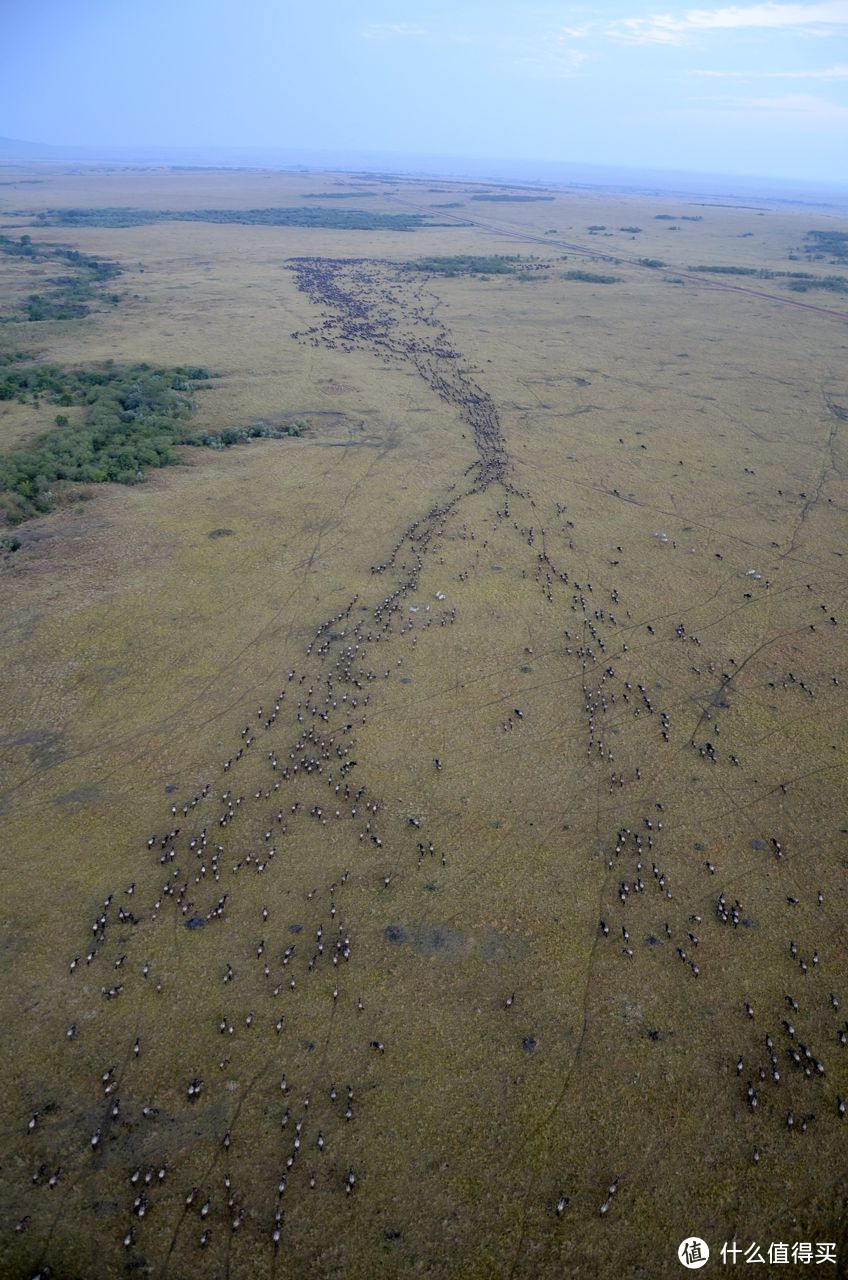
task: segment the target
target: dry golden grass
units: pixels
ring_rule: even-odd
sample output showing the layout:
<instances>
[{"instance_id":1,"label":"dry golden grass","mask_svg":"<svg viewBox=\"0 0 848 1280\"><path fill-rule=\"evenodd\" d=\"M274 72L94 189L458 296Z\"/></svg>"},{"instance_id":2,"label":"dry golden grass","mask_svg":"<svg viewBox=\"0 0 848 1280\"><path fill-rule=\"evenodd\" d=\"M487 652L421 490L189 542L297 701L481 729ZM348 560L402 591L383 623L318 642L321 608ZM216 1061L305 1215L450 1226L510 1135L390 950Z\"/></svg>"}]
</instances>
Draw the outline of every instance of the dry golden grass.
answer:
<instances>
[{"instance_id":1,"label":"dry golden grass","mask_svg":"<svg viewBox=\"0 0 848 1280\"><path fill-rule=\"evenodd\" d=\"M17 327L13 339L52 360L204 364L224 376L198 395L198 428L303 415L309 435L214 453L200 450L136 488L98 487L89 499L22 526L23 549L3 561L2 802L6 936L3 1273L119 1276L132 1264L151 1276L554 1278L676 1275L678 1242L693 1231L709 1241L839 1240L848 1056L837 1040L844 1015L845 517L845 323L821 313L668 277L696 262L783 268L815 218L808 212L684 208L680 201L582 192L527 206L473 202L457 212L490 224L670 263L663 273L620 264L616 286L562 280L567 268L603 269L556 245L523 244L475 227L398 234L171 223L136 229L32 230L33 237L120 261L122 306L79 323ZM377 269L388 312L406 335L412 306L432 308L460 356L438 369L465 368L497 406L514 494L494 483L427 524L433 506L464 492L477 455L470 428L408 362L291 339L333 312L301 294L286 261L299 256L374 258L393 265L427 254L535 252L552 263L546 280L404 279L388 264ZM287 205L342 179L316 174L39 171L43 184L2 190L6 208L127 205L174 209ZM272 787L306 729L314 726L355 742L350 788L368 785L355 818L318 774ZM393 569L374 575L414 520L433 531L400 617L373 615L415 560L408 538ZM160 886L178 865L200 915L229 893L225 917L194 931ZM203 826L224 846L220 883L194 883L196 859L183 842ZM362 691L342 683L340 632L358 623L382 639L364 643ZM379 185L369 210L454 199L411 182ZM1 406L2 447L47 424L19 406ZM110 928L94 962L69 972L110 892ZM133 1218L131 1172L164 1164L144 1219ZM357 706L320 723L328 672ZM212 1197L210 1244L184 1195L195 1184ZM785 1052L800 1039L827 1070L807 1080ZM111 1123L99 1077L115 1064L122 1116ZM281 1201L276 1193L299 1117L304 1141ZM262 877L238 861L262 856L272 828L278 853ZM180 824L177 862L160 867L161 837ZM587 236L588 224L642 225L640 235ZM719 893L741 903L739 928L716 918ZM655 213L703 213L671 234ZM246 812L219 829L227 789ZM352 956L329 965L340 921ZM765 1033L779 1052L781 1084L772 1084ZM225 774L250 723L258 741ZM278 1199L284 1214L280 1250L270 1241ZM186 1102L191 1077L204 1078L201 1102ZM137 913L135 927L113 920L118 904ZM621 1179L607 1214L598 1212L615 1175ZM320 924L326 953L309 971ZM261 727L284 688L278 722ZM181 813L208 782L212 796Z\"/></svg>"}]
</instances>

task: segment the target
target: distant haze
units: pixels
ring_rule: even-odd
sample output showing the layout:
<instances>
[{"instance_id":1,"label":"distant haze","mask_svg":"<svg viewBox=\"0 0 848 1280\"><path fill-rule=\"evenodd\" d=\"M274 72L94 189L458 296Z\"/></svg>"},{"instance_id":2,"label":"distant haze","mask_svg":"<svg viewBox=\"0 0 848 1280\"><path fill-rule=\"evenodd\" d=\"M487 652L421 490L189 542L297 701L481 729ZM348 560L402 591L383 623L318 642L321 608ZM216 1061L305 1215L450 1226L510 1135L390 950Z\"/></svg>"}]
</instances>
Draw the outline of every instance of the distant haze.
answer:
<instances>
[{"instance_id":1,"label":"distant haze","mask_svg":"<svg viewBox=\"0 0 848 1280\"><path fill-rule=\"evenodd\" d=\"M492 174L544 180L575 180L582 165L767 177L823 186L845 183L848 129L848 0L813 3L762 3L696 8L639 1L579 6L476 0L320 0L307 4L281 0L148 0L133 6L106 0L4 0L0 72L0 136L42 143L40 158L51 159L48 144L90 152L94 158L113 158L120 149L166 159L165 152L206 154L193 162L232 163L237 148L247 163L366 164L366 157L418 157L438 172L470 156ZM15 159L14 148L0 144L0 159ZM502 157L515 157L510 175Z\"/></svg>"}]
</instances>

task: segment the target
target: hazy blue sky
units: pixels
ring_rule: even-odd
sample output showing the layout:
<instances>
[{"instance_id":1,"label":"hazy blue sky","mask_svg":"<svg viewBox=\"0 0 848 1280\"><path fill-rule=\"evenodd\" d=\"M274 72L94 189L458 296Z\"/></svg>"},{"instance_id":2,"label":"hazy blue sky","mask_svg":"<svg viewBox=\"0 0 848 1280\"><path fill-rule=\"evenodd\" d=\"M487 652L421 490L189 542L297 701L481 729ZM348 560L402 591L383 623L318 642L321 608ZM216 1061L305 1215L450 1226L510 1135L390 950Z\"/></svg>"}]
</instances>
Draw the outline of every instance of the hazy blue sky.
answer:
<instances>
[{"instance_id":1,"label":"hazy blue sky","mask_svg":"<svg viewBox=\"0 0 848 1280\"><path fill-rule=\"evenodd\" d=\"M848 182L848 0L692 7L638 0L575 6L490 0L108 0L0 0L0 135L52 143L263 146L576 161Z\"/></svg>"}]
</instances>

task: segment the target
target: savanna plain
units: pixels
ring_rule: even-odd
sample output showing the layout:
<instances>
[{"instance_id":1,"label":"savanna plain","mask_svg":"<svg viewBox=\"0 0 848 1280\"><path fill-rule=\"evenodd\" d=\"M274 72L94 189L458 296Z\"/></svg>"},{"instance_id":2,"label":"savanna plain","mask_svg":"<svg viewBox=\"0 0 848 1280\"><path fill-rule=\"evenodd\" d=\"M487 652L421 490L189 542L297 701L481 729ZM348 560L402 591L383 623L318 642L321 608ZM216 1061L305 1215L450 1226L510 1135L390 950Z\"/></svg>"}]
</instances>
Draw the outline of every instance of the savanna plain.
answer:
<instances>
[{"instance_id":1,"label":"savanna plain","mask_svg":"<svg viewBox=\"0 0 848 1280\"><path fill-rule=\"evenodd\" d=\"M6 1277L434 1278L524 1280L682 1275L676 1248L686 1236L721 1243L834 1242L839 1270L848 1264L846 1152L846 515L848 468L848 218L844 209L678 194L523 188L363 173L5 167L0 192L0 467L6 465L0 569L3 924L0 1274ZM90 427L96 394L114 384L121 439L106 470L98 460L113 425ZM165 406L184 434L138 458L131 437ZM90 453L83 469L62 450L74 431Z\"/></svg>"}]
</instances>

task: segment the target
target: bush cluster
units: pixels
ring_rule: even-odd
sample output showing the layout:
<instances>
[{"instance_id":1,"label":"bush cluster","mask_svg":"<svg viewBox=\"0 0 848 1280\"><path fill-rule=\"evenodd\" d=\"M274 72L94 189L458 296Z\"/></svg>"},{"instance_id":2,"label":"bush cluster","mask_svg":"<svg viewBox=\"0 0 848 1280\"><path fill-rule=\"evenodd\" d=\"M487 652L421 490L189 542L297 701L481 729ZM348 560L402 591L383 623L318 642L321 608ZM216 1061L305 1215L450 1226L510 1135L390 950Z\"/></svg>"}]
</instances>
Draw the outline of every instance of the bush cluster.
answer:
<instances>
[{"instance_id":1,"label":"bush cluster","mask_svg":"<svg viewBox=\"0 0 848 1280\"><path fill-rule=\"evenodd\" d=\"M450 256L429 256L404 264L406 270L432 273L446 276L512 274L527 263L520 255L495 255L483 256L466 254Z\"/></svg>"},{"instance_id":2,"label":"bush cluster","mask_svg":"<svg viewBox=\"0 0 848 1280\"><path fill-rule=\"evenodd\" d=\"M563 279L577 281L599 284L612 284L620 282L622 278L612 275L596 273L583 270L569 270L563 274Z\"/></svg>"},{"instance_id":3,"label":"bush cluster","mask_svg":"<svg viewBox=\"0 0 848 1280\"><path fill-rule=\"evenodd\" d=\"M308 423L297 420L288 424L277 426L258 424L243 428L225 428L219 433L203 433L185 437L179 442L187 445L223 449L258 438L279 439L302 436L308 428Z\"/></svg>"},{"instance_id":4,"label":"bush cluster","mask_svg":"<svg viewBox=\"0 0 848 1280\"><path fill-rule=\"evenodd\" d=\"M83 406L83 421L70 423L66 414L57 414L55 428L41 435L29 445L0 454L0 501L8 524L14 524L50 509L67 482L135 484L147 468L163 466L178 460L172 445L185 441L185 422L194 407L190 394L195 384L213 376L202 368L156 369L144 363L125 368L110 364L98 369L65 369L52 364L0 370L0 399L40 402L42 397L56 406Z\"/></svg>"}]
</instances>

